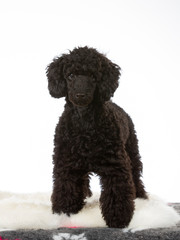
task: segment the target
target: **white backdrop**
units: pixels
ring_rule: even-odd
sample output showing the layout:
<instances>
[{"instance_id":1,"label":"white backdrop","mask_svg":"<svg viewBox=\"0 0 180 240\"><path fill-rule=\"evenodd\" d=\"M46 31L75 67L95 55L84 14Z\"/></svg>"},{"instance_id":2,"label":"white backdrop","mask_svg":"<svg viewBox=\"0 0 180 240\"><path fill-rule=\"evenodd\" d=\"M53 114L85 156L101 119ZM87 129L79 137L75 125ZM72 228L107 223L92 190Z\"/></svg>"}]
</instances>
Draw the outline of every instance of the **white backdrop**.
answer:
<instances>
[{"instance_id":1,"label":"white backdrop","mask_svg":"<svg viewBox=\"0 0 180 240\"><path fill-rule=\"evenodd\" d=\"M180 181L180 111L179 107L180 97L180 1L176 0L67 0L15 0L0 1L0 121L0 191L30 192L39 191L51 191L52 185L52 158L54 129L59 117L63 110L64 99L52 99L48 93L45 72L46 67L54 57L78 46L86 46L95 47L122 68L122 76L120 80L120 86L115 95L113 100L127 111L133 119L138 134L140 150L144 167L144 181L148 192L154 193L169 201L180 201L179 185ZM91 187L95 190L99 189L97 179L93 179Z\"/></svg>"}]
</instances>

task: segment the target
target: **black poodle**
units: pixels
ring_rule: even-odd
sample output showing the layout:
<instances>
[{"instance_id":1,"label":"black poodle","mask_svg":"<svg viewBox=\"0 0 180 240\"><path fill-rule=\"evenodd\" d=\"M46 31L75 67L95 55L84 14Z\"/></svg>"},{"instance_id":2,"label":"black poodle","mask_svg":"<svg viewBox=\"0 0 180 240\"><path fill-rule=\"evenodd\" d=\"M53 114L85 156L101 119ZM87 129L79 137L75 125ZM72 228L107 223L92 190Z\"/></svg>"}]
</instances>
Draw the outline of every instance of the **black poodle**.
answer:
<instances>
[{"instance_id":1,"label":"black poodle","mask_svg":"<svg viewBox=\"0 0 180 240\"><path fill-rule=\"evenodd\" d=\"M89 177L92 172L99 175L102 188L100 199L100 204L103 217L109 227L114 227L123 228L128 225L133 215L135 198L147 198L141 178L142 168L138 147L138 142L131 118L126 114L124 110L113 103L110 100L118 86L118 80L120 76L120 67L112 62L94 48L80 47L55 59L47 68L48 87L51 95L56 98L65 97L66 99L65 110L60 118L55 131L53 163L54 164L53 175L53 182L52 207L53 213L65 213L68 215L77 213L84 207L84 201L87 196L91 196L91 192L89 186Z\"/></svg>"}]
</instances>

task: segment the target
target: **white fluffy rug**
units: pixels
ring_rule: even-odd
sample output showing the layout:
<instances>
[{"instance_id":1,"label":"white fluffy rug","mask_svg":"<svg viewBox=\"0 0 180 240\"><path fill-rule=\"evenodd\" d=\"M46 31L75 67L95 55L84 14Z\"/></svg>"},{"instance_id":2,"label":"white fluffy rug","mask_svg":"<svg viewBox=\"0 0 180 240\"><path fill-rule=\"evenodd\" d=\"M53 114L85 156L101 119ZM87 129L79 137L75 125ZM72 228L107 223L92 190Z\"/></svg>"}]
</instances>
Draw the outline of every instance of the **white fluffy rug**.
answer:
<instances>
[{"instance_id":1,"label":"white fluffy rug","mask_svg":"<svg viewBox=\"0 0 180 240\"><path fill-rule=\"evenodd\" d=\"M104 221L102 218L99 206L99 194L97 193L90 198L86 200L86 204L81 212L75 215L71 215L71 217L67 217L67 216L63 214L59 215L53 215L51 212L50 193L19 194L10 193L4 192L0 192L0 229L14 229L12 230L21 229L52 229L60 227L107 227ZM176 225L180 221L180 217L176 211L160 199L152 195L149 195L149 200L135 199L135 210L134 215L127 229L128 230L134 231L152 228L156 228L171 227Z\"/></svg>"}]
</instances>

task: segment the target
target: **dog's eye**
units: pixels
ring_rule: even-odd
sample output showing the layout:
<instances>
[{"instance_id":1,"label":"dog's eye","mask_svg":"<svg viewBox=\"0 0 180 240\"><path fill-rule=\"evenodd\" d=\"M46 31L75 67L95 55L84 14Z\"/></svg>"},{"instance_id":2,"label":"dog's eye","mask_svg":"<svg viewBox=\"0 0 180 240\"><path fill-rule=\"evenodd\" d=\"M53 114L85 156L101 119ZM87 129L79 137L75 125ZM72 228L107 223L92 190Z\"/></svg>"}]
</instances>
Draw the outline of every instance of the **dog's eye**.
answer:
<instances>
[{"instance_id":1,"label":"dog's eye","mask_svg":"<svg viewBox=\"0 0 180 240\"><path fill-rule=\"evenodd\" d=\"M71 73L68 77L68 80L71 81L73 79L74 75L72 74Z\"/></svg>"}]
</instances>

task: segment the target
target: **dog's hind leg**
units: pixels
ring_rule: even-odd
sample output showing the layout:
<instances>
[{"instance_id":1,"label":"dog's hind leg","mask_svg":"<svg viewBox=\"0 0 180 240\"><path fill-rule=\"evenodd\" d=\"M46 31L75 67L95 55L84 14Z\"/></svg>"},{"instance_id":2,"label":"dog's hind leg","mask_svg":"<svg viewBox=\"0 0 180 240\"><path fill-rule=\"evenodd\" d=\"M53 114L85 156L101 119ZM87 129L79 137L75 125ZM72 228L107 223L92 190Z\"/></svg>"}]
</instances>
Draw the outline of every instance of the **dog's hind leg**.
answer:
<instances>
[{"instance_id":1,"label":"dog's hind leg","mask_svg":"<svg viewBox=\"0 0 180 240\"><path fill-rule=\"evenodd\" d=\"M147 195L145 190L144 185L141 179L142 173L142 168L143 168L141 160L140 153L139 155L138 141L132 120L129 117L129 131L130 129L129 137L126 144L126 150L131 162L132 172L133 179L136 190L136 198L147 198Z\"/></svg>"},{"instance_id":2,"label":"dog's hind leg","mask_svg":"<svg viewBox=\"0 0 180 240\"><path fill-rule=\"evenodd\" d=\"M83 188L84 197L86 198L87 197L91 197L92 195L92 193L90 189L90 177L88 173L85 175L84 174L83 181L84 179Z\"/></svg>"}]
</instances>

